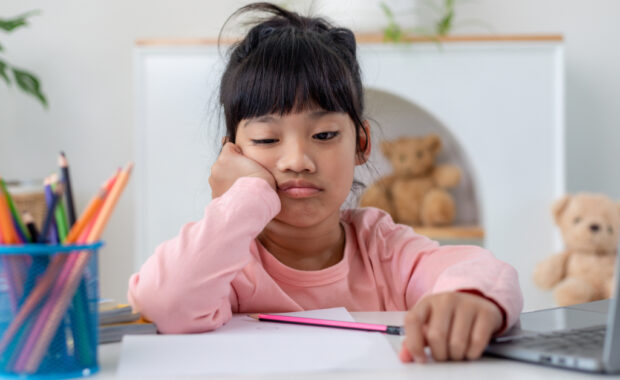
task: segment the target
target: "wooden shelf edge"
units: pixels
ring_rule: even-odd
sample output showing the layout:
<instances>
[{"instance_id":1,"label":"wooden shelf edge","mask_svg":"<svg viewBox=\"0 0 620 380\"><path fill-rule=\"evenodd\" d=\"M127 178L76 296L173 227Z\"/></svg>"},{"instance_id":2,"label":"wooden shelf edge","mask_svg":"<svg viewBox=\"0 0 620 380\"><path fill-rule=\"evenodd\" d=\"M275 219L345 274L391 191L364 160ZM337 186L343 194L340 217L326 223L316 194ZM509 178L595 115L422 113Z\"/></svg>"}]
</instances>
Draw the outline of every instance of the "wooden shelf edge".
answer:
<instances>
[{"instance_id":1,"label":"wooden shelf edge","mask_svg":"<svg viewBox=\"0 0 620 380\"><path fill-rule=\"evenodd\" d=\"M412 43L431 43L440 42L444 43L463 42L562 42L564 39L562 35L452 35L450 36L434 38L430 37L406 37L403 42ZM142 38L135 41L135 46L201 46L205 45L209 46L218 44L218 39L213 37L207 37L203 38ZM382 34L374 33L370 34L356 34L356 39L359 44L380 44L378 43L394 44L390 42L385 42ZM232 39L221 39L220 44L225 46L233 43L238 40Z\"/></svg>"},{"instance_id":2,"label":"wooden shelf edge","mask_svg":"<svg viewBox=\"0 0 620 380\"><path fill-rule=\"evenodd\" d=\"M479 226L457 226L435 227L411 226L417 234L426 236L432 239L483 239L485 234L483 228Z\"/></svg>"}]
</instances>

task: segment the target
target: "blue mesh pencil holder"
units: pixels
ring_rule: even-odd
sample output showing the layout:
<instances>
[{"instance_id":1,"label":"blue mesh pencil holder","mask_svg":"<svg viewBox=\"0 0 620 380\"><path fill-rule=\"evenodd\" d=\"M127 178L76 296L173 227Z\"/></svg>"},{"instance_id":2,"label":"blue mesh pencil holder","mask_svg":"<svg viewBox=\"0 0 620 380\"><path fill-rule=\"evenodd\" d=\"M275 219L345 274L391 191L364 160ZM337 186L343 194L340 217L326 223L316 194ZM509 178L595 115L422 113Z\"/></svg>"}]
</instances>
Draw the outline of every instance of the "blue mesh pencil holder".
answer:
<instances>
[{"instance_id":1,"label":"blue mesh pencil holder","mask_svg":"<svg viewBox=\"0 0 620 380\"><path fill-rule=\"evenodd\" d=\"M87 376L98 371L97 347L98 341L98 301L99 295L97 253L103 242L81 245L48 245L42 244L0 245L0 377L12 377L47 378Z\"/></svg>"}]
</instances>

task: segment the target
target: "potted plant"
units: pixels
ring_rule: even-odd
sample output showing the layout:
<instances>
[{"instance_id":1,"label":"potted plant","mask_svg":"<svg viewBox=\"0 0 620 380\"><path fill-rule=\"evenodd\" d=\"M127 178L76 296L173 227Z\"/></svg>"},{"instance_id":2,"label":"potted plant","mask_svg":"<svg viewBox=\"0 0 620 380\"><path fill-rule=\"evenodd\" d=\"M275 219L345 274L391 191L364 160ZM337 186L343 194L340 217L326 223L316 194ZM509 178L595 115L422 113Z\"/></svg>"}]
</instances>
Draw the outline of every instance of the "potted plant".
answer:
<instances>
[{"instance_id":1,"label":"potted plant","mask_svg":"<svg viewBox=\"0 0 620 380\"><path fill-rule=\"evenodd\" d=\"M43 106L47 108L47 100L41 90L41 85L39 80L35 75L28 71L9 64L3 56L4 52L3 46L0 42L0 76L10 87L14 81L18 88L27 94L36 98ZM36 11L32 11L9 19L0 18L0 30L10 33L19 28L27 25L27 18L37 13Z\"/></svg>"}]
</instances>

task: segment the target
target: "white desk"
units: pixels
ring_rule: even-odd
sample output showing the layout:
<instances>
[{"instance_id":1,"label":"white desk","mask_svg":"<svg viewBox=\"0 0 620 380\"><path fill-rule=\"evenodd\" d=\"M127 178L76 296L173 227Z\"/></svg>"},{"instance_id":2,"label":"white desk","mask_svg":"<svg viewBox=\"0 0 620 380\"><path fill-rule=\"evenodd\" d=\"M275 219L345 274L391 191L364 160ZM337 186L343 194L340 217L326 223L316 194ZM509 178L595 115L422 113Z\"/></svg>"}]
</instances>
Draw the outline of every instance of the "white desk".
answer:
<instances>
[{"instance_id":1,"label":"white desk","mask_svg":"<svg viewBox=\"0 0 620 380\"><path fill-rule=\"evenodd\" d=\"M612 376L591 375L583 373L488 357L484 357L480 360L469 362L454 362L419 364L408 364L404 370L384 372L360 372L312 373L277 375L249 376L235 376L207 377L211 379L262 379L266 380L277 379L337 379L341 380L346 379L362 380L367 379L426 379L482 379L495 378L503 380L518 379L536 380L595 379L620 379L620 375ZM121 343L99 345L100 372L91 378L99 380L104 379L117 378L116 371L119 359ZM402 324L404 312L351 312L356 321L365 322L391 324ZM401 337L386 335L396 352L400 351Z\"/></svg>"}]
</instances>

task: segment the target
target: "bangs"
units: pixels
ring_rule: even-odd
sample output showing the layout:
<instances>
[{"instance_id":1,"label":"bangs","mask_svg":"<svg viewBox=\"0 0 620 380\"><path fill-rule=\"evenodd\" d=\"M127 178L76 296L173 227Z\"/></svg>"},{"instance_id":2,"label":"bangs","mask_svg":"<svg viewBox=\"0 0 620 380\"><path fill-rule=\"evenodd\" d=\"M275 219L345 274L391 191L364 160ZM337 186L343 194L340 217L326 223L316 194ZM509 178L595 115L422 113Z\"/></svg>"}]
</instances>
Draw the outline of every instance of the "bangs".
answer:
<instances>
[{"instance_id":1,"label":"bangs","mask_svg":"<svg viewBox=\"0 0 620 380\"><path fill-rule=\"evenodd\" d=\"M343 112L349 114L357 122L357 110L361 109L363 100L358 96L362 91L351 78L358 75L356 62L346 62L342 55L320 39L317 35L290 28L264 37L260 44L235 68L234 81L229 82L232 87L226 91L222 90L221 95L229 94L230 99L221 99L222 103L229 106L224 109L229 126L237 126L241 120L271 114L283 115L318 108L332 112Z\"/></svg>"}]
</instances>

